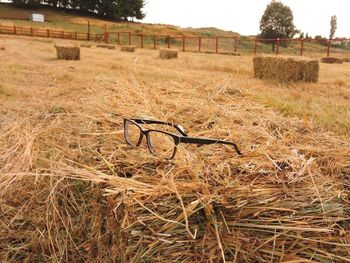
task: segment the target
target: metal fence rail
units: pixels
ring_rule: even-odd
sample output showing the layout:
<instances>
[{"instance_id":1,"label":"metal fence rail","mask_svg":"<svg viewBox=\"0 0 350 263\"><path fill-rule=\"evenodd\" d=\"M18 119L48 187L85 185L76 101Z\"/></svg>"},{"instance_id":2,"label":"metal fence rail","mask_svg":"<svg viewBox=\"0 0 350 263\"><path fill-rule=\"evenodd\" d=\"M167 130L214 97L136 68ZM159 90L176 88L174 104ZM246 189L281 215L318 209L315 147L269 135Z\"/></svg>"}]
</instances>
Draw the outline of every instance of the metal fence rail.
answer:
<instances>
[{"instance_id":1,"label":"metal fence rail","mask_svg":"<svg viewBox=\"0 0 350 263\"><path fill-rule=\"evenodd\" d=\"M106 31L102 34L97 34L48 29L28 27L24 27L0 25L0 34L18 35L25 36L54 38L87 41L94 41L120 45L134 45L139 48L158 49L163 47L179 49L184 52L195 52L216 53L233 54L238 53L254 55L261 53L305 56L303 55L311 56L323 54L329 56L334 54L339 55L350 55L350 39L265 39L241 37L236 35L231 37L223 36L208 37L159 35L148 35L140 33L136 34L128 31L118 31L110 32Z\"/></svg>"}]
</instances>

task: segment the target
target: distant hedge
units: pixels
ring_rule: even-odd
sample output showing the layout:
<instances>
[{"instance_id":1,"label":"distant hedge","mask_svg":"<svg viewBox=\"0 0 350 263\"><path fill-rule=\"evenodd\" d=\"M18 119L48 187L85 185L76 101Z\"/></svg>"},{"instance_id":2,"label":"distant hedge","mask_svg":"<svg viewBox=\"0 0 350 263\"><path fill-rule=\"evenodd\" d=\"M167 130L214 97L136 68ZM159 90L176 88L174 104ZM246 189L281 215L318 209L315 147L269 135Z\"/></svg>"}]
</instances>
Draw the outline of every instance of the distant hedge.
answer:
<instances>
[{"instance_id":1,"label":"distant hedge","mask_svg":"<svg viewBox=\"0 0 350 263\"><path fill-rule=\"evenodd\" d=\"M65 8L78 11L82 13L90 13L101 17L120 20L126 20L135 18L138 19L143 19L145 15L142 10L144 6L144 0L12 0L12 3L19 6L26 6L30 7L41 6L50 6L59 9Z\"/></svg>"}]
</instances>

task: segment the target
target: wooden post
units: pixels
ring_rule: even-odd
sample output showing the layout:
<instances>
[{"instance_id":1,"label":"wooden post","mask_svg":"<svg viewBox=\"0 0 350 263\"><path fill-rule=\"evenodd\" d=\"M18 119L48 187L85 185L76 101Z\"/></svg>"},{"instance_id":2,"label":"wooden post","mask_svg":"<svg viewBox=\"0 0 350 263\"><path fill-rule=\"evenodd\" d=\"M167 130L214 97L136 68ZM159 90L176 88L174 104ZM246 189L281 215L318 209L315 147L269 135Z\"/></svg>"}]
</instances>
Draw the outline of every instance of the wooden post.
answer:
<instances>
[{"instance_id":1,"label":"wooden post","mask_svg":"<svg viewBox=\"0 0 350 263\"><path fill-rule=\"evenodd\" d=\"M199 47L199 52L201 52L201 49L202 39L200 36L198 39L199 43L198 41Z\"/></svg>"},{"instance_id":2,"label":"wooden post","mask_svg":"<svg viewBox=\"0 0 350 263\"><path fill-rule=\"evenodd\" d=\"M142 32L140 35L141 39L141 48L145 47L144 46L144 40Z\"/></svg>"},{"instance_id":3,"label":"wooden post","mask_svg":"<svg viewBox=\"0 0 350 263\"><path fill-rule=\"evenodd\" d=\"M131 32L128 32L128 42L130 46L131 44Z\"/></svg>"},{"instance_id":4,"label":"wooden post","mask_svg":"<svg viewBox=\"0 0 350 263\"><path fill-rule=\"evenodd\" d=\"M51 30L47 29L47 37L50 37L50 31Z\"/></svg>"},{"instance_id":5,"label":"wooden post","mask_svg":"<svg viewBox=\"0 0 350 263\"><path fill-rule=\"evenodd\" d=\"M215 52L218 53L219 45L219 39L220 38L216 37L216 48Z\"/></svg>"},{"instance_id":6,"label":"wooden post","mask_svg":"<svg viewBox=\"0 0 350 263\"><path fill-rule=\"evenodd\" d=\"M331 43L331 39L328 39L327 52L327 57L331 56L330 55Z\"/></svg>"},{"instance_id":7,"label":"wooden post","mask_svg":"<svg viewBox=\"0 0 350 263\"><path fill-rule=\"evenodd\" d=\"M301 41L300 55L301 56L303 56L304 46L304 38L302 38Z\"/></svg>"},{"instance_id":8,"label":"wooden post","mask_svg":"<svg viewBox=\"0 0 350 263\"><path fill-rule=\"evenodd\" d=\"M117 36L117 44L120 45L120 33L118 31Z\"/></svg>"},{"instance_id":9,"label":"wooden post","mask_svg":"<svg viewBox=\"0 0 350 263\"><path fill-rule=\"evenodd\" d=\"M238 42L238 38L237 34L234 38L234 52L237 52Z\"/></svg>"},{"instance_id":10,"label":"wooden post","mask_svg":"<svg viewBox=\"0 0 350 263\"><path fill-rule=\"evenodd\" d=\"M254 41L255 42L254 45L254 55L258 54L257 53L257 47L258 41L256 37Z\"/></svg>"},{"instance_id":11,"label":"wooden post","mask_svg":"<svg viewBox=\"0 0 350 263\"><path fill-rule=\"evenodd\" d=\"M154 46L154 50L158 49L157 48L157 42L156 44L157 38L155 34L153 37Z\"/></svg>"},{"instance_id":12,"label":"wooden post","mask_svg":"<svg viewBox=\"0 0 350 263\"><path fill-rule=\"evenodd\" d=\"M17 33L16 25L14 25L13 30L14 35L18 34Z\"/></svg>"},{"instance_id":13,"label":"wooden post","mask_svg":"<svg viewBox=\"0 0 350 263\"><path fill-rule=\"evenodd\" d=\"M75 39L76 41L77 39L77 33L76 31L74 35ZM87 34L87 40L89 38Z\"/></svg>"},{"instance_id":14,"label":"wooden post","mask_svg":"<svg viewBox=\"0 0 350 263\"><path fill-rule=\"evenodd\" d=\"M88 29L87 40L90 41L90 32L91 34L90 29L90 23L88 20Z\"/></svg>"},{"instance_id":15,"label":"wooden post","mask_svg":"<svg viewBox=\"0 0 350 263\"><path fill-rule=\"evenodd\" d=\"M276 55L279 55L279 50L280 42L280 38L277 38L276 41L276 46L277 44L276 51Z\"/></svg>"},{"instance_id":16,"label":"wooden post","mask_svg":"<svg viewBox=\"0 0 350 263\"><path fill-rule=\"evenodd\" d=\"M61 38L65 39L64 38L64 31L62 29L61 34Z\"/></svg>"},{"instance_id":17,"label":"wooden post","mask_svg":"<svg viewBox=\"0 0 350 263\"><path fill-rule=\"evenodd\" d=\"M34 32L33 34L33 26L32 28L31 26L30 31L31 36L33 36Z\"/></svg>"},{"instance_id":18,"label":"wooden post","mask_svg":"<svg viewBox=\"0 0 350 263\"><path fill-rule=\"evenodd\" d=\"M171 46L171 37L172 36L168 35L168 48L172 47Z\"/></svg>"},{"instance_id":19,"label":"wooden post","mask_svg":"<svg viewBox=\"0 0 350 263\"><path fill-rule=\"evenodd\" d=\"M185 47L186 43L184 42L186 42L186 38L184 36L183 39L183 52L185 52Z\"/></svg>"}]
</instances>

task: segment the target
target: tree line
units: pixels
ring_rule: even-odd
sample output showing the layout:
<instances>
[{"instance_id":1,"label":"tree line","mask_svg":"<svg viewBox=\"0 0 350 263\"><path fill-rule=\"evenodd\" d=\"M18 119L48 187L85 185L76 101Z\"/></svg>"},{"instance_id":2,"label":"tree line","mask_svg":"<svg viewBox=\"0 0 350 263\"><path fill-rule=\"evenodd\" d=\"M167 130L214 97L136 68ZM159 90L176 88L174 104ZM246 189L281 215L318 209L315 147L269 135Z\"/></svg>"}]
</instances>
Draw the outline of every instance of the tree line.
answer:
<instances>
[{"instance_id":1,"label":"tree line","mask_svg":"<svg viewBox=\"0 0 350 263\"><path fill-rule=\"evenodd\" d=\"M272 0L270 4L268 4L264 13L260 21L260 33L258 36L262 39L291 39L295 37L295 35L299 33L300 37L298 38L312 39L307 32L306 37L301 30L297 30L294 24L293 17L293 13L291 9L278 0ZM334 39L337 27L337 17L332 15L330 25L330 32L329 39ZM317 35L314 39L323 44L327 45L328 40L324 37ZM284 40L280 45L288 46L289 42ZM272 44L273 51L275 47L275 41L270 41Z\"/></svg>"},{"instance_id":2,"label":"tree line","mask_svg":"<svg viewBox=\"0 0 350 263\"><path fill-rule=\"evenodd\" d=\"M145 15L142 9L143 9L145 3L144 0L12 0L12 3L19 6L27 7L31 7L48 6L59 9L68 9L76 11L80 13L91 14L106 18L119 20L138 19L143 19Z\"/></svg>"}]
</instances>

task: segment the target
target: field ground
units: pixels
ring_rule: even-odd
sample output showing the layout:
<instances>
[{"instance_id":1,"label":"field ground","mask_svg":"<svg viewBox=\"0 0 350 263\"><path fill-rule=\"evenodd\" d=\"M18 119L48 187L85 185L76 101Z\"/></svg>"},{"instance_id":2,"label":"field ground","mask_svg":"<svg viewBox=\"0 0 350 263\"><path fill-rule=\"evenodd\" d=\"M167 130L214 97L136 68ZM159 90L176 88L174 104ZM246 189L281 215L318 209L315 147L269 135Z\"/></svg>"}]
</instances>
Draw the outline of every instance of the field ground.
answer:
<instances>
[{"instance_id":1,"label":"field ground","mask_svg":"<svg viewBox=\"0 0 350 263\"><path fill-rule=\"evenodd\" d=\"M133 54L93 47L82 49L82 61L60 61L55 58L54 43L68 43L59 40L6 36L0 35L0 45L6 48L0 52L0 240L0 261L7 262L27 260L33 262L47 261L70 262L78 257L102 261L113 258L125 263L129 260L154 262L165 260L189 262L218 261L224 254L227 259L241 259L236 262L298 260L303 259L312 262L350 262L349 241L348 180L350 169L350 64L334 65L321 64L320 81L316 84L281 84L253 79L252 56L238 57L181 52L178 60L164 61L158 58L158 52L150 50L138 50ZM181 124L192 136L228 139L237 142L245 156L238 157L228 149L216 146L208 147L183 146L175 163L167 163L151 156L146 149L131 149L124 144L122 118L135 116L166 120ZM198 204L203 204L205 214L195 214ZM198 231L198 242L188 236ZM211 223L197 223L204 218L211 218ZM106 187L109 198L101 196ZM66 178L81 178L73 183ZM212 230L203 233L205 226ZM128 207L120 214L116 211Z\"/></svg>"}]
</instances>

